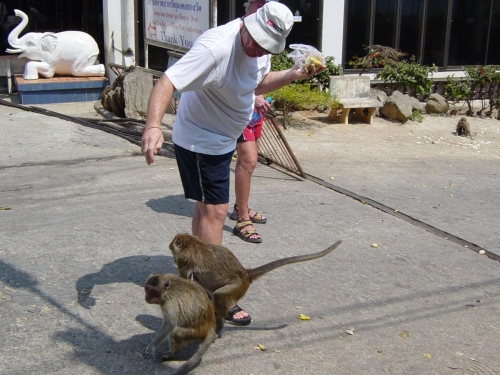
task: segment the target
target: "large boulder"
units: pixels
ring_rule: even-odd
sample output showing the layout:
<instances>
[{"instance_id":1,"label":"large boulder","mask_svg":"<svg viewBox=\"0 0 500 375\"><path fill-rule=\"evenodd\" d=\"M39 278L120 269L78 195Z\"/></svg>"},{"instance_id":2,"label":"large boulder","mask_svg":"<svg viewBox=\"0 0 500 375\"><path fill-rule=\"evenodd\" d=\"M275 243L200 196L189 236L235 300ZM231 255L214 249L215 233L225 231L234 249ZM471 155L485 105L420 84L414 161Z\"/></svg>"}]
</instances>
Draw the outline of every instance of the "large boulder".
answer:
<instances>
[{"instance_id":1,"label":"large boulder","mask_svg":"<svg viewBox=\"0 0 500 375\"><path fill-rule=\"evenodd\" d=\"M446 113L449 109L449 105L446 99L440 95L436 93L432 93L434 94L431 94L427 101L425 108L428 114L429 113Z\"/></svg>"},{"instance_id":2,"label":"large boulder","mask_svg":"<svg viewBox=\"0 0 500 375\"><path fill-rule=\"evenodd\" d=\"M123 85L125 106L125 116L128 118L145 118L147 114L147 110L149 97L153 89L153 75L141 69L136 69L126 76L123 81Z\"/></svg>"},{"instance_id":3,"label":"large boulder","mask_svg":"<svg viewBox=\"0 0 500 375\"><path fill-rule=\"evenodd\" d=\"M406 122L412 114L413 108L411 97L398 91L394 91L391 96L389 96L384 106L380 109L380 113L386 118Z\"/></svg>"},{"instance_id":4,"label":"large boulder","mask_svg":"<svg viewBox=\"0 0 500 375\"><path fill-rule=\"evenodd\" d=\"M386 93L383 91L379 89L371 88L370 91L370 98L373 99L378 100L382 105L383 106L387 100L388 97ZM375 108L375 115L378 116L380 115L380 108Z\"/></svg>"},{"instance_id":5,"label":"large boulder","mask_svg":"<svg viewBox=\"0 0 500 375\"><path fill-rule=\"evenodd\" d=\"M153 87L153 75L138 67L132 67L123 71L115 80L111 86L106 87L101 96L101 103L103 108L111 112L120 117L140 119L146 117L149 97Z\"/></svg>"}]
</instances>

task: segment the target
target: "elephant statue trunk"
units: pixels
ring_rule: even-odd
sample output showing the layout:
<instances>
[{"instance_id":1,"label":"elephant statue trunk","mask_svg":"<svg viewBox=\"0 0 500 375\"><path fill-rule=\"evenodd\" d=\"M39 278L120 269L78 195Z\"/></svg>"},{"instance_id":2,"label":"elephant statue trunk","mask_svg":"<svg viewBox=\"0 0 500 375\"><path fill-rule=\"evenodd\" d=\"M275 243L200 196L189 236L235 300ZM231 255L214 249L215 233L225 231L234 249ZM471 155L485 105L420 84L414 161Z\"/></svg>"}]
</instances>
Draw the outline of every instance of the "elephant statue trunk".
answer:
<instances>
[{"instance_id":1,"label":"elephant statue trunk","mask_svg":"<svg viewBox=\"0 0 500 375\"><path fill-rule=\"evenodd\" d=\"M26 14L16 9L15 11L15 15L22 18L21 23L16 26L11 32L8 37L8 43L15 49L6 49L6 52L11 53L19 53L23 52L23 47L18 44L19 40L18 38L21 31L25 28L28 23L28 18Z\"/></svg>"},{"instance_id":2,"label":"elephant statue trunk","mask_svg":"<svg viewBox=\"0 0 500 375\"><path fill-rule=\"evenodd\" d=\"M35 61L30 61L26 64L23 77L28 80L33 79L38 79L39 74L49 78L53 77L56 73L60 75L87 76L104 76L104 64L95 65L99 52L97 44L93 38L89 34L78 31L65 31L57 33L48 32L44 33L37 33L31 32L19 37L20 34L28 23L28 16L23 12L16 9L15 14L21 18L21 22L11 32L8 37L8 42L14 48L5 50L9 53L20 53L19 57L24 57Z\"/></svg>"}]
</instances>

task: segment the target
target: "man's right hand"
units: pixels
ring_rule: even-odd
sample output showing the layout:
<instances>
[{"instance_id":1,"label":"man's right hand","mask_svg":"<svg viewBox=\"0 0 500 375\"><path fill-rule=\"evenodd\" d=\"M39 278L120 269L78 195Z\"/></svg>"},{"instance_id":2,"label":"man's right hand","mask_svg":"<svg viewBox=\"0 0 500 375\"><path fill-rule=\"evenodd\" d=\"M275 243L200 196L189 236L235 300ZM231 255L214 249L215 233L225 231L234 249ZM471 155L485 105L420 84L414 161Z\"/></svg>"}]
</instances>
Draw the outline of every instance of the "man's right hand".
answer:
<instances>
[{"instance_id":1,"label":"man's right hand","mask_svg":"<svg viewBox=\"0 0 500 375\"><path fill-rule=\"evenodd\" d=\"M254 109L258 112L260 116L265 116L265 115L271 107L270 103L262 96L260 95L255 97Z\"/></svg>"},{"instance_id":2,"label":"man's right hand","mask_svg":"<svg viewBox=\"0 0 500 375\"><path fill-rule=\"evenodd\" d=\"M154 161L154 157L160 150L164 142L163 131L157 126L153 126L149 127L146 127L143 133L141 144L141 151L145 158L148 165L152 164Z\"/></svg>"}]
</instances>

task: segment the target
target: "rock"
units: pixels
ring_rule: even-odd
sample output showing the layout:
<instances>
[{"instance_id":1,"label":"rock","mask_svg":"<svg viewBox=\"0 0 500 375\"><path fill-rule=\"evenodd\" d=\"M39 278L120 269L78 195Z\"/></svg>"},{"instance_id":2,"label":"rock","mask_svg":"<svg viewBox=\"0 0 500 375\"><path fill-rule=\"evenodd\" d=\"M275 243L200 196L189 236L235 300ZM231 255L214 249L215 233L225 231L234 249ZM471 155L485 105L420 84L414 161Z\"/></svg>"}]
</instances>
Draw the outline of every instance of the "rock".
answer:
<instances>
[{"instance_id":1,"label":"rock","mask_svg":"<svg viewBox=\"0 0 500 375\"><path fill-rule=\"evenodd\" d=\"M370 88L370 97L379 101L383 104L387 101L388 97L386 93L384 91L377 89L372 88L371 90Z\"/></svg>"},{"instance_id":2,"label":"rock","mask_svg":"<svg viewBox=\"0 0 500 375\"><path fill-rule=\"evenodd\" d=\"M117 116L121 117L125 117L123 91L121 86L114 87L114 84L105 88L101 94L101 103L104 109L108 110L108 111L113 113Z\"/></svg>"},{"instance_id":3,"label":"rock","mask_svg":"<svg viewBox=\"0 0 500 375\"><path fill-rule=\"evenodd\" d=\"M434 93L432 94L431 94L427 101L425 108L428 114L429 113L446 113L449 109L449 105L445 98L438 94Z\"/></svg>"},{"instance_id":4,"label":"rock","mask_svg":"<svg viewBox=\"0 0 500 375\"><path fill-rule=\"evenodd\" d=\"M383 106L386 102L388 97L386 93L383 91L378 89L372 88L370 90L370 97L373 99L377 100L382 103ZM380 108L375 108L375 115L378 116L380 115Z\"/></svg>"},{"instance_id":5,"label":"rock","mask_svg":"<svg viewBox=\"0 0 500 375\"><path fill-rule=\"evenodd\" d=\"M414 97L410 97L410 99L412 103L412 110L414 111L418 111L422 113L426 113L425 112L426 103L424 103L420 101L416 98Z\"/></svg>"},{"instance_id":6,"label":"rock","mask_svg":"<svg viewBox=\"0 0 500 375\"><path fill-rule=\"evenodd\" d=\"M406 122L412 114L412 101L409 96L402 93L398 91L394 91L391 96L389 96L384 106L380 109L380 113L387 118L394 119L399 121Z\"/></svg>"},{"instance_id":7,"label":"rock","mask_svg":"<svg viewBox=\"0 0 500 375\"><path fill-rule=\"evenodd\" d=\"M146 118L147 107L150 94L153 88L153 77L151 73L147 73L142 69L138 67L129 67L122 72L115 80L111 86L106 87L101 95L101 103L103 108L111 112L120 117L135 118Z\"/></svg>"},{"instance_id":8,"label":"rock","mask_svg":"<svg viewBox=\"0 0 500 375\"><path fill-rule=\"evenodd\" d=\"M125 116L128 118L145 118L147 114L147 109L149 97L153 89L153 75L141 69L137 69L124 76L123 85L125 108Z\"/></svg>"}]
</instances>

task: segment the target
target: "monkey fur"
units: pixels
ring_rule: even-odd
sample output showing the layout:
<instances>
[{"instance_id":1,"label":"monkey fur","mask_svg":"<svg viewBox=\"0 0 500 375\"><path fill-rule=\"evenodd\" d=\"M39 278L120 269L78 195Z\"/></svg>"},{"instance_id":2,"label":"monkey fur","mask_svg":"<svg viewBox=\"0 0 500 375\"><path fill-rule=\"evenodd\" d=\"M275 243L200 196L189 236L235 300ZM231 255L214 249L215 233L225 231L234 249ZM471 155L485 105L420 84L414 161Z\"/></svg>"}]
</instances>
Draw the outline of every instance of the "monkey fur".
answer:
<instances>
[{"instance_id":1,"label":"monkey fur","mask_svg":"<svg viewBox=\"0 0 500 375\"><path fill-rule=\"evenodd\" d=\"M178 375L186 373L193 369L216 339L214 310L205 290L199 285L171 274L155 275L149 277L145 284L145 299L148 304L159 304L163 315L163 325L145 350L143 356L147 360L154 356L156 348L164 339L168 338L171 354L175 355L181 346L193 340L202 340L200 346L194 355L172 374Z\"/></svg>"},{"instance_id":2,"label":"monkey fur","mask_svg":"<svg viewBox=\"0 0 500 375\"><path fill-rule=\"evenodd\" d=\"M180 276L187 279L196 280L207 292L211 298L215 313L216 321L216 332L219 336L224 324L224 319L229 309L245 295L251 283L258 278L279 267L289 264L306 261L325 256L337 248L342 241L338 241L333 245L322 251L316 253L279 259L253 269L245 269L230 250L222 246L207 243L194 236L187 234L176 234L169 247L172 252Z\"/></svg>"},{"instance_id":3,"label":"monkey fur","mask_svg":"<svg viewBox=\"0 0 500 375\"><path fill-rule=\"evenodd\" d=\"M472 140L472 134L471 132L469 123L466 117L462 117L457 124L456 131L456 135L468 137Z\"/></svg>"}]
</instances>

